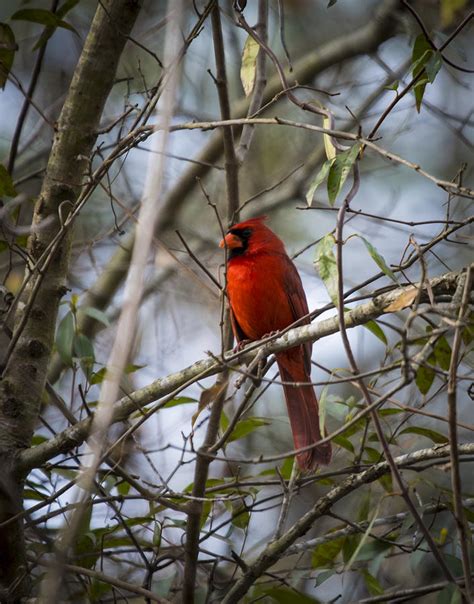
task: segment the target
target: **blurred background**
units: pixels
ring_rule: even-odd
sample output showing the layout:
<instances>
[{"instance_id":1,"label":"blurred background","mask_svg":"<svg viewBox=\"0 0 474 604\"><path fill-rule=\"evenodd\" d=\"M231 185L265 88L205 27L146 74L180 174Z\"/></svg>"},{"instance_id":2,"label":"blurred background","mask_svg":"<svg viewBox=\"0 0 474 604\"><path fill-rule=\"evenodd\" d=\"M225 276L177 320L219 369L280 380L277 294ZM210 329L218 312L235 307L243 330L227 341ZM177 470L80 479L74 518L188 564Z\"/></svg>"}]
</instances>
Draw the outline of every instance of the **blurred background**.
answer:
<instances>
[{"instance_id":1,"label":"blurred background","mask_svg":"<svg viewBox=\"0 0 474 604\"><path fill-rule=\"evenodd\" d=\"M179 231L202 264L224 284L223 252L217 247L222 235L211 201L227 227L224 160L215 130L179 130L172 133L164 162L166 178L157 230L128 371L122 382L123 395L221 350L221 293L185 250L175 231ZM414 44L422 30L411 12L393 2L352 1L287 0L268 2L268 44L286 71L288 80L306 86L295 91L298 100L326 107L334 117L334 128L367 135L412 77ZM380 271L375 255L395 271L417 250L451 226L462 225L447 239L442 237L420 260L396 273L402 284L460 269L472 261L472 199L453 197L413 170L366 149L360 163L360 185L344 230L344 286L369 299L374 291L393 284L387 273L370 282ZM119 270L126 270L126 254L140 204L152 142L149 137L116 160L76 221L67 295L58 321L58 338L67 337L59 322L85 300L105 314L101 322L81 324L93 348L94 366L85 368L80 358L65 358L59 342L49 377L69 410L80 420L95 406L121 306L122 282L100 302L86 297L118 258ZM9 215L16 226L28 226L34 201L40 188L57 119L97 3L81 0L63 17L73 28L57 27L45 46L35 48L45 25L14 16L22 9L58 10L58 2L2 0L0 21L11 26L17 46L9 80L0 94L0 155L23 199ZM283 239L300 272L312 312L332 302L315 264L318 242L335 228L337 210L350 186L350 178L333 206L329 203L325 183L320 184L308 206L307 191L326 159L322 135L308 130L270 125L257 127L239 174L242 219L267 214L269 226ZM428 83L418 112L413 92L406 93L377 131L377 145L425 169L438 179L473 185L474 103L472 74L443 63L433 83ZM319 565L310 554L283 559L273 568L289 585L325 601L357 602L377 592L367 575L383 587L415 585L440 578L429 552L382 548L369 538L367 547L348 570L347 563L358 544L344 544L349 554L338 554ZM190 399L151 416L118 450L123 467L150 487L169 479L168 488L180 493L193 482L195 456L188 446L191 433L196 448L202 440L209 411L204 408L191 426L201 394L215 382L210 377L192 385L181 394ZM145 1L141 15L121 61L116 82L102 118L103 128L90 169L95 170L129 128L160 81L167 3ZM280 514L282 491L274 463L256 465L218 460L210 465L211 478L254 477L257 486L246 493L250 517L241 525L228 519L239 503L215 502L202 531L210 531L202 558L229 559L232 551L251 560L270 539ZM182 60L175 124L220 120L211 27L208 21L195 34ZM119 504L123 517L132 520L147 556L156 546L157 525L171 559L153 575L152 589L169 598L179 583L183 519L171 510L152 511L148 500L127 497ZM446 435L446 374L438 371L426 393L415 381L396 395L397 402L442 418L400 411L384 421L396 454L433 445L426 433L396 433L412 425ZM274 384L255 396L245 417L265 419L264 425L253 424L249 433L228 444L220 456L241 459L285 453L293 448L281 386ZM341 426L362 402L360 391L351 382L331 383L349 373L339 333L314 343L312 376L326 409L329 432ZM145 573L133 543L100 548L98 529L115 526L117 513L105 503L95 505L87 535L91 542L78 552L76 562L94 567L101 559L106 572L131 581ZM361 327L349 332L360 370L374 372L400 359L400 330L406 329L407 313L398 313L379 323L383 338ZM231 2L221 2L228 83L232 116L246 115L240 70L247 33L237 26ZM402 499L392 496L390 485L375 484L358 491L335 507L335 513L360 521L405 510ZM411 1L435 44L441 45L473 7L471 1ZM27 506L44 500L75 474L80 453L76 456L53 459L48 468L34 471L28 481ZM3 285L15 295L23 278L26 235L18 230L0 249L0 275ZM38 556L64 522L64 508L70 500L67 493L32 515L36 527L29 536ZM449 486L449 473L435 469L405 476L421 507L443 498ZM261 117L277 117L322 126L322 117L303 110L284 97L271 95ZM473 21L445 49L444 56L467 71L474 69ZM339 478L329 476L325 481L310 481L291 502L288 526ZM353 447L336 446L331 472L351 465L363 441L364 424L347 437ZM69 425L57 407L45 403L35 443ZM463 385L459 399L460 439L471 440L472 404ZM371 378L372 392L381 394L400 378L400 368ZM204 2L188 2L184 16L183 41L196 24ZM40 52L44 53L28 111L18 134L18 121ZM432 533L455 531L451 515L433 515ZM79 583L70 589L101 602L112 596ZM216 591L232 574L234 567L229 560L215 571ZM423 338L430 323L421 317L410 325L409 338ZM327 517L314 528L314 536L344 525L340 519ZM408 523L386 539L415 540L415 529ZM230 419L243 397L243 389L232 393L224 408ZM377 462L381 445L374 439L367 446L363 463ZM257 2L248 2L243 15L251 26L257 22ZM200 574L202 602L206 600L210 564ZM103 482L108 493L121 493L112 472ZM472 378L472 366L466 357L460 371L467 385ZM276 68L267 57L267 82L277 81ZM466 492L472 491L472 468L465 473ZM112 428L117 437L136 420ZM378 253L370 253L362 238L369 241ZM271 596L255 592L247 601ZM316 319L335 315L334 306ZM100 552L84 562L84 552ZM458 558L455 544L448 555ZM279 471L288 472L290 460Z\"/></svg>"}]
</instances>

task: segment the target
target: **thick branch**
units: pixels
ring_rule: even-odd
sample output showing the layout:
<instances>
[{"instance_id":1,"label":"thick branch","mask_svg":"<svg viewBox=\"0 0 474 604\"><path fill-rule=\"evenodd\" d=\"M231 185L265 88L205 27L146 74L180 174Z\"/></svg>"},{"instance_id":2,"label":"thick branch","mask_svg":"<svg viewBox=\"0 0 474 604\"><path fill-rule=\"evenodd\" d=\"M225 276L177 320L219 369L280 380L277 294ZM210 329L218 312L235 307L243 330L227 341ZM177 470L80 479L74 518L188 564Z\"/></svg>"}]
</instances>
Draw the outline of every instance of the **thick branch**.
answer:
<instances>
[{"instance_id":1,"label":"thick branch","mask_svg":"<svg viewBox=\"0 0 474 604\"><path fill-rule=\"evenodd\" d=\"M291 78L301 84L309 84L319 74L332 66L361 55L372 53L385 41L395 35L397 21L396 16L399 5L399 0L385 0L369 22L352 32L343 35L318 48L317 52L312 51L295 63ZM222 136L217 132L196 159L198 163L190 165L173 188L169 192L163 205L161 218L157 228L157 233L163 232L175 222L190 193L194 190L198 178L203 178L222 153ZM133 244L134 232L118 248L96 282L89 290L82 303L83 307L106 309L126 274ZM277 75L269 80L263 96L262 105L267 104L281 91L280 77ZM79 322L79 331L87 335L92 333L96 322L90 317L83 315ZM232 109L232 114L236 117L246 117L249 107L249 99L241 99ZM62 366L59 356L55 354L48 379L53 383L58 379Z\"/></svg>"},{"instance_id":2,"label":"thick branch","mask_svg":"<svg viewBox=\"0 0 474 604\"><path fill-rule=\"evenodd\" d=\"M121 53L140 10L140 2L136 0L105 0L99 4L77 66L58 122L43 184L34 210L33 225L41 224L42 228L32 235L29 242L29 255L34 265L56 237L72 208L89 169L88 158L94 145L102 111L113 83ZM21 481L16 475L17 452L29 446L38 415L53 345L59 302L65 291L71 236L70 229L49 254L46 269L28 274L28 281L15 317L15 328L4 377L0 384L0 461L5 481L0 485L0 523L15 514L20 506ZM27 588L21 574L26 569L21 522L9 524L0 535L2 554L0 562L0 583L11 592L8 597L18 599Z\"/></svg>"},{"instance_id":3,"label":"thick branch","mask_svg":"<svg viewBox=\"0 0 474 604\"><path fill-rule=\"evenodd\" d=\"M225 365L214 358L203 359L180 371L159 379L149 385L122 398L114 405L113 423L125 420L135 411L167 395L190 381L219 373L227 366L237 366L244 360L249 361L260 348L264 356L310 341L314 342L320 339L338 332L339 328L338 317L334 316L316 323L295 328L290 330L280 337L252 344L249 348L239 353L225 355ZM23 451L20 455L20 468L24 474L58 455L82 444L88 435L92 419L88 418L66 429L48 441ZM413 286L405 286L374 297L371 301L357 306L345 313L345 324L347 329L362 325L390 311L386 310ZM454 294L461 272L450 272L430 280L429 284L434 296ZM428 301L426 284L421 291Z\"/></svg>"},{"instance_id":4,"label":"thick branch","mask_svg":"<svg viewBox=\"0 0 474 604\"><path fill-rule=\"evenodd\" d=\"M234 585L223 600L223 604L231 604L239 602L254 582L268 569L281 558L282 554L300 537L308 531L316 520L326 514L334 504L356 490L364 484L372 483L391 471L388 462L382 462L373 466L369 469L359 474L352 474L339 485L320 498L314 506L305 514L279 539L268 545L253 564L248 565L247 569L243 575ZM423 461L450 457L450 451L449 444L431 449L423 449L394 459L397 468L409 468ZM474 443L459 445L459 455L472 455L474 451Z\"/></svg>"}]
</instances>

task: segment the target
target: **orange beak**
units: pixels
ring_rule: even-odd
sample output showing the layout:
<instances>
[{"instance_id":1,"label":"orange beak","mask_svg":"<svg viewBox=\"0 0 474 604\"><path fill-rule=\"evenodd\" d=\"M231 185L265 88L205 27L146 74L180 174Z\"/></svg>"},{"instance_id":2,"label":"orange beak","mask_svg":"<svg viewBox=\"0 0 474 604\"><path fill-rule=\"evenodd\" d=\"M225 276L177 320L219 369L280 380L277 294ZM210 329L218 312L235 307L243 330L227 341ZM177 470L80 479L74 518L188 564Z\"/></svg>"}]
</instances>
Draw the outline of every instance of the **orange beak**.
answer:
<instances>
[{"instance_id":1,"label":"orange beak","mask_svg":"<svg viewBox=\"0 0 474 604\"><path fill-rule=\"evenodd\" d=\"M240 237L232 233L228 233L223 240L220 241L219 246L221 248L227 247L228 249L232 249L239 248L243 247L243 243Z\"/></svg>"}]
</instances>

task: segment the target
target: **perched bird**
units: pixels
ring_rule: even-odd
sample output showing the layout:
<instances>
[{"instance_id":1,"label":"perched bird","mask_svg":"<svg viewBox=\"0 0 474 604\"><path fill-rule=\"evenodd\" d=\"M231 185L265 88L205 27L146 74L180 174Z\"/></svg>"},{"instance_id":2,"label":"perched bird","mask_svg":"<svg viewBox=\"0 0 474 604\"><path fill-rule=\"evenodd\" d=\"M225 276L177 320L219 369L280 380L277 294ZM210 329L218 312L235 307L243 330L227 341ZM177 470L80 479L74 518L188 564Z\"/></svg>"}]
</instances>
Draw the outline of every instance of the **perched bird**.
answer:
<instances>
[{"instance_id":1,"label":"perched bird","mask_svg":"<svg viewBox=\"0 0 474 604\"><path fill-rule=\"evenodd\" d=\"M245 340L257 340L273 332L280 331L308 314L308 306L300 277L295 266L287 254L283 243L272 230L264 224L265 216L232 225L219 247L226 247L228 252L227 277L227 294L229 299L234 336L239 343ZM283 386L295 447L297 449L316 443L321 439L318 403L311 381L311 342L277 353L276 357ZM329 464L331 457L331 444L328 442L298 454L297 461L301 470L314 470L318 464ZM309 324L308 317L299 324Z\"/></svg>"}]
</instances>

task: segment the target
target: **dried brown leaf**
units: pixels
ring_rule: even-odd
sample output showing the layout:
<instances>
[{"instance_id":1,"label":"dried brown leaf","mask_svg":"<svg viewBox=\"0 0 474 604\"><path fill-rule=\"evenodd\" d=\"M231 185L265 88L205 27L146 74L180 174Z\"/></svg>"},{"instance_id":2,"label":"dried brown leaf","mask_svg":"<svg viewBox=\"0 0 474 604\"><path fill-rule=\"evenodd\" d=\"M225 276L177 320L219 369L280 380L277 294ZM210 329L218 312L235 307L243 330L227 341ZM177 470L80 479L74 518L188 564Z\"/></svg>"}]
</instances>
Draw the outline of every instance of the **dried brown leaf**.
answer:
<instances>
[{"instance_id":1,"label":"dried brown leaf","mask_svg":"<svg viewBox=\"0 0 474 604\"><path fill-rule=\"evenodd\" d=\"M383 310L386 312L395 312L403 309L408 307L412 304L416 297L417 293L417 287L410 287L405 290L392 302Z\"/></svg>"}]
</instances>

